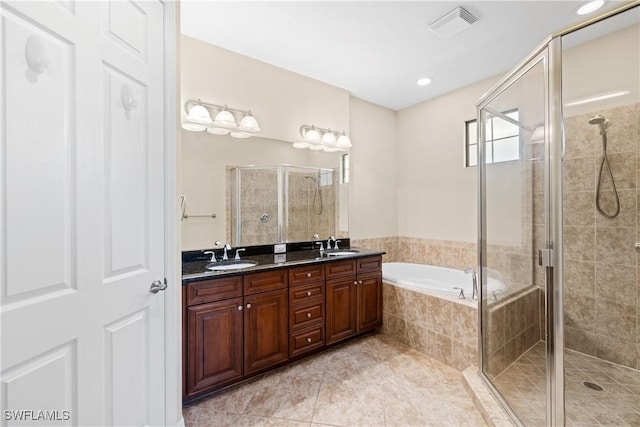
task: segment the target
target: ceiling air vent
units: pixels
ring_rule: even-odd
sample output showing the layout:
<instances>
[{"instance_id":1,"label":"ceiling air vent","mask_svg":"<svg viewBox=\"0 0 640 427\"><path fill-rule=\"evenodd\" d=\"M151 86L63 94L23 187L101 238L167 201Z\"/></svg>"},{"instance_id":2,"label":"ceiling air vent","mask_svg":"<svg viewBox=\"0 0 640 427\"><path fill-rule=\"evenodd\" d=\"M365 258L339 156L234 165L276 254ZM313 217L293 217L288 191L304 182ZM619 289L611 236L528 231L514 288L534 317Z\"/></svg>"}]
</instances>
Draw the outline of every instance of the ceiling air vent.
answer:
<instances>
[{"instance_id":1,"label":"ceiling air vent","mask_svg":"<svg viewBox=\"0 0 640 427\"><path fill-rule=\"evenodd\" d=\"M447 38L457 34L465 30L477 21L477 18L462 7L458 7L455 9L428 25L431 30L439 36L443 38Z\"/></svg>"}]
</instances>

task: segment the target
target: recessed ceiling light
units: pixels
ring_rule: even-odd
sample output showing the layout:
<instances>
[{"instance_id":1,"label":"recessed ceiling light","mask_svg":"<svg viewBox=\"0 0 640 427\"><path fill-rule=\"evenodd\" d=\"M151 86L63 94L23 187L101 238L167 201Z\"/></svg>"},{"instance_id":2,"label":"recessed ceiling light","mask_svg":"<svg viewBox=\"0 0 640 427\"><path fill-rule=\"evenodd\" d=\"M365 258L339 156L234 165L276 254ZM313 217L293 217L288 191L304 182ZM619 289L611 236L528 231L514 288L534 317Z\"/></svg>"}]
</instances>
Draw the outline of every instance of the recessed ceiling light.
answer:
<instances>
[{"instance_id":1,"label":"recessed ceiling light","mask_svg":"<svg viewBox=\"0 0 640 427\"><path fill-rule=\"evenodd\" d=\"M577 9L576 13L579 15L586 15L592 13L601 8L604 4L604 0L595 0L586 3Z\"/></svg>"},{"instance_id":2,"label":"recessed ceiling light","mask_svg":"<svg viewBox=\"0 0 640 427\"><path fill-rule=\"evenodd\" d=\"M417 85L421 86L425 86L431 83L431 79L427 77L423 77L425 78L421 78L417 81Z\"/></svg>"}]
</instances>

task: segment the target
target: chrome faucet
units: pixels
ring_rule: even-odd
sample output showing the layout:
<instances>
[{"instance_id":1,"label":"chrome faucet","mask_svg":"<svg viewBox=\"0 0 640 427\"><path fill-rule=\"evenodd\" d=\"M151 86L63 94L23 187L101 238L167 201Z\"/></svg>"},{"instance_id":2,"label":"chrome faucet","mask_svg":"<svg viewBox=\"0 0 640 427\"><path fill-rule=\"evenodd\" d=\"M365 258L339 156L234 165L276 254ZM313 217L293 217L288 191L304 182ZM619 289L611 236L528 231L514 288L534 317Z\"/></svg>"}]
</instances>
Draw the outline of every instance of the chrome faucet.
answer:
<instances>
[{"instance_id":1,"label":"chrome faucet","mask_svg":"<svg viewBox=\"0 0 640 427\"><path fill-rule=\"evenodd\" d=\"M227 243L224 246L223 256L222 260L225 261L229 260L227 251L230 250L231 250L231 245Z\"/></svg>"},{"instance_id":2,"label":"chrome faucet","mask_svg":"<svg viewBox=\"0 0 640 427\"><path fill-rule=\"evenodd\" d=\"M477 276L473 268L469 267L463 271L467 274L472 274L472 280L473 284L472 293L472 299L477 301L478 297L478 293Z\"/></svg>"},{"instance_id":3,"label":"chrome faucet","mask_svg":"<svg viewBox=\"0 0 640 427\"><path fill-rule=\"evenodd\" d=\"M216 261L215 252L213 251L205 251L202 253L207 254L211 254L211 257L210 262L213 263L218 262Z\"/></svg>"},{"instance_id":4,"label":"chrome faucet","mask_svg":"<svg viewBox=\"0 0 640 427\"><path fill-rule=\"evenodd\" d=\"M246 248L238 248L240 249L236 249L235 256L234 260L240 260L240 252L246 250Z\"/></svg>"},{"instance_id":5,"label":"chrome faucet","mask_svg":"<svg viewBox=\"0 0 640 427\"><path fill-rule=\"evenodd\" d=\"M331 250L332 249L331 244L332 240L334 242L336 242L336 238L333 236L329 236L328 240L327 241L327 250ZM335 247L334 249L336 249Z\"/></svg>"}]
</instances>

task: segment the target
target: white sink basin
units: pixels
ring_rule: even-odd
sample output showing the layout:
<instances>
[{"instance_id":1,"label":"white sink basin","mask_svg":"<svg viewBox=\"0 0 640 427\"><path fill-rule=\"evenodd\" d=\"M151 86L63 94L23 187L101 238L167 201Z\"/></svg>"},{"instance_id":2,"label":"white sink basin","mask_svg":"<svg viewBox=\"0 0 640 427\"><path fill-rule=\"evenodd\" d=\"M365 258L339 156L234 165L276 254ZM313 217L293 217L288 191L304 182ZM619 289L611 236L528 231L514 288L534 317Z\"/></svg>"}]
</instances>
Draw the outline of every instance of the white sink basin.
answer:
<instances>
[{"instance_id":1,"label":"white sink basin","mask_svg":"<svg viewBox=\"0 0 640 427\"><path fill-rule=\"evenodd\" d=\"M226 262L221 262L211 263L206 266L206 269L213 271L217 271L234 270L246 268L255 266L258 262L250 261L240 261Z\"/></svg>"},{"instance_id":2,"label":"white sink basin","mask_svg":"<svg viewBox=\"0 0 640 427\"><path fill-rule=\"evenodd\" d=\"M353 255L358 253L357 251L345 250L341 250L337 251L331 251L325 252L325 255L328 256L338 256Z\"/></svg>"}]
</instances>

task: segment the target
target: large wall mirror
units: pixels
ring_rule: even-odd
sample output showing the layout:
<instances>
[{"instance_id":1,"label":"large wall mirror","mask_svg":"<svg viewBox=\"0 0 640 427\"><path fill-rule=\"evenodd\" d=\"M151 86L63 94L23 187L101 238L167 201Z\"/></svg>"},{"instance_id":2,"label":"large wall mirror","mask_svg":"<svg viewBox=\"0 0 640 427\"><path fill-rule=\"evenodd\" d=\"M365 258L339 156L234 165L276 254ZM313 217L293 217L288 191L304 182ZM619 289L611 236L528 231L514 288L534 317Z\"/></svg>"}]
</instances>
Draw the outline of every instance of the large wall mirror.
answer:
<instances>
[{"instance_id":1,"label":"large wall mirror","mask_svg":"<svg viewBox=\"0 0 640 427\"><path fill-rule=\"evenodd\" d=\"M182 225L182 250L211 248L216 240L236 246L241 246L312 240L316 234L323 240L332 235L338 238L348 237L349 173L349 160L347 151L328 152L294 148L290 142L258 137L240 139L201 132L191 132L182 130L181 193L184 197Z\"/></svg>"}]
</instances>

